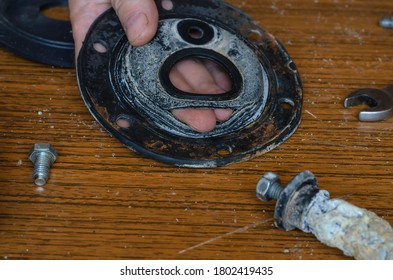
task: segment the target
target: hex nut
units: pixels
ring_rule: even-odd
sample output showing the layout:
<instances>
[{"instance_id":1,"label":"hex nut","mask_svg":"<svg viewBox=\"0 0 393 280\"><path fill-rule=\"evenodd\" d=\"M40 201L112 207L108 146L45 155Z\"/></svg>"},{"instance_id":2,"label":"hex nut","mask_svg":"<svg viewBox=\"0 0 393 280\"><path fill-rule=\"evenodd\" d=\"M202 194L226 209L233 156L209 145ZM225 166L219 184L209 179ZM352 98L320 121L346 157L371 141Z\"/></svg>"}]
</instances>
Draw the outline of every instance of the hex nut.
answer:
<instances>
[{"instance_id":1,"label":"hex nut","mask_svg":"<svg viewBox=\"0 0 393 280\"><path fill-rule=\"evenodd\" d=\"M29 159L33 162L34 162L38 153L43 152L51 154L52 158L52 162L53 162L57 159L58 155L58 154L52 145L48 143L35 143L29 153Z\"/></svg>"},{"instance_id":2,"label":"hex nut","mask_svg":"<svg viewBox=\"0 0 393 280\"><path fill-rule=\"evenodd\" d=\"M257 184L256 191L257 197L261 200L266 202L271 200L273 197L271 196L272 190L273 189L275 185L280 184L279 176L276 174L272 172L267 172L267 173L263 175Z\"/></svg>"}]
</instances>

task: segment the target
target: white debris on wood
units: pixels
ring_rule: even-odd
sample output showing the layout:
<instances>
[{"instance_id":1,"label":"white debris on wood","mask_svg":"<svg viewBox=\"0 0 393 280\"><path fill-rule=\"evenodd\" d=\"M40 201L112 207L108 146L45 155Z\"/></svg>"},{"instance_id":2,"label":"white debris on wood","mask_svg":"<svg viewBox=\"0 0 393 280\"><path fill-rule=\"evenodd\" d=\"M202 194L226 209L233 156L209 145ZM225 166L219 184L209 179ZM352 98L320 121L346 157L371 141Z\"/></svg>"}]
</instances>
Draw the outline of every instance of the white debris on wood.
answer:
<instances>
[{"instance_id":1,"label":"white debris on wood","mask_svg":"<svg viewBox=\"0 0 393 280\"><path fill-rule=\"evenodd\" d=\"M356 259L365 259L369 260L374 259L386 259L393 260L393 230L390 224L386 221L379 217L374 213L362 208L357 207L346 201L339 199L334 199L330 200L327 192L319 192L312 202L303 220L302 230L306 232L312 232L321 242L330 246L340 248L347 256L352 256Z\"/></svg>"}]
</instances>

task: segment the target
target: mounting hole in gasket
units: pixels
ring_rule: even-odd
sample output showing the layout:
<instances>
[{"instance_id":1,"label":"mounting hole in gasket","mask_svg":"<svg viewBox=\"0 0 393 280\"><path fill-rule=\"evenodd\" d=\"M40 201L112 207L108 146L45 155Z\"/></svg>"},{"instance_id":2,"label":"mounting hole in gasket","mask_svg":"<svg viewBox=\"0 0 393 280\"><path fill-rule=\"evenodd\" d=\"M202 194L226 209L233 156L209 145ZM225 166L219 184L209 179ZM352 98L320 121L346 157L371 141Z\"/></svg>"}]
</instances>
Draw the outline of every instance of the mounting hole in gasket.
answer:
<instances>
[{"instance_id":1,"label":"mounting hole in gasket","mask_svg":"<svg viewBox=\"0 0 393 280\"><path fill-rule=\"evenodd\" d=\"M40 10L41 14L48 18L57 20L70 21L68 5L68 1L55 1L44 4L40 6Z\"/></svg>"},{"instance_id":2,"label":"mounting hole in gasket","mask_svg":"<svg viewBox=\"0 0 393 280\"><path fill-rule=\"evenodd\" d=\"M295 104L293 100L289 98L281 98L279 101L279 103L281 107L282 108L286 110L289 110L295 107Z\"/></svg>"},{"instance_id":3,"label":"mounting hole in gasket","mask_svg":"<svg viewBox=\"0 0 393 280\"><path fill-rule=\"evenodd\" d=\"M260 31L258 30L250 30L247 36L247 38L253 41L259 41L262 37L262 35Z\"/></svg>"},{"instance_id":4,"label":"mounting hole in gasket","mask_svg":"<svg viewBox=\"0 0 393 280\"><path fill-rule=\"evenodd\" d=\"M295 63L292 61L290 61L287 65L290 70L294 72L298 71L297 70Z\"/></svg>"},{"instance_id":5,"label":"mounting hole in gasket","mask_svg":"<svg viewBox=\"0 0 393 280\"><path fill-rule=\"evenodd\" d=\"M178 30L179 34L182 38L184 40L189 43L196 45L203 45L209 43L214 37L214 29L207 23L199 20L188 19L178 22Z\"/></svg>"},{"instance_id":6,"label":"mounting hole in gasket","mask_svg":"<svg viewBox=\"0 0 393 280\"><path fill-rule=\"evenodd\" d=\"M103 54L107 52L108 50L107 44L105 42L99 41L94 43L93 42L93 46L94 50L95 50L99 53Z\"/></svg>"},{"instance_id":7,"label":"mounting hole in gasket","mask_svg":"<svg viewBox=\"0 0 393 280\"><path fill-rule=\"evenodd\" d=\"M163 9L169 11L173 9L174 5L172 1L170 0L162 0L161 5Z\"/></svg>"},{"instance_id":8,"label":"mounting hole in gasket","mask_svg":"<svg viewBox=\"0 0 393 280\"><path fill-rule=\"evenodd\" d=\"M170 71L169 76L170 81L175 88L185 93L198 94L222 94L231 91L233 87L232 81L228 72L225 68L218 63L208 58L188 57L182 59L175 64Z\"/></svg>"},{"instance_id":9,"label":"mounting hole in gasket","mask_svg":"<svg viewBox=\"0 0 393 280\"><path fill-rule=\"evenodd\" d=\"M128 117L123 116L119 116L116 121L116 124L121 128L126 129L130 128L131 124L131 122Z\"/></svg>"},{"instance_id":10,"label":"mounting hole in gasket","mask_svg":"<svg viewBox=\"0 0 393 280\"><path fill-rule=\"evenodd\" d=\"M233 150L231 146L225 144L221 144L216 147L217 149L217 154L221 156L227 156L233 153Z\"/></svg>"}]
</instances>

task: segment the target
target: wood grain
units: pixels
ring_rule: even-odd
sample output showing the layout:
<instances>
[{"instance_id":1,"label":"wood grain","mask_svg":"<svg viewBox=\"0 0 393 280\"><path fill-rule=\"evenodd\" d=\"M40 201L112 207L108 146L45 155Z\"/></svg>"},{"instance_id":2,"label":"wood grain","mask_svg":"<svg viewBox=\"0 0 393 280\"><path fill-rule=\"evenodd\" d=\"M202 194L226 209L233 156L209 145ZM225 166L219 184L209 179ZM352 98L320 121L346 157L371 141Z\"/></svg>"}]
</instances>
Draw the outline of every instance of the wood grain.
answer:
<instances>
[{"instance_id":1,"label":"wood grain","mask_svg":"<svg viewBox=\"0 0 393 280\"><path fill-rule=\"evenodd\" d=\"M311 235L299 231L283 232L273 226L274 203L262 203L255 198L255 184L265 171L277 172L285 183L301 170L310 170L317 176L321 188L328 190L332 197L342 197L350 202L375 212L393 224L393 143L393 119L372 123L360 123L355 116L360 108L342 109L343 98L353 90L364 87L380 88L393 83L393 30L379 28L378 21L381 17L393 15L393 2L388 0L319 0L311 1L299 0L243 1L231 0L232 4L242 9L273 34L285 45L300 71L304 87L304 104L302 122L296 133L284 144L264 156L243 163L215 169L196 169L179 168L159 163L130 151L102 129L88 112L79 94L74 69L60 69L31 62L16 56L4 49L0 49L0 257L6 259L348 259L339 250L322 245ZM50 180L42 191L32 183L32 166L27 156L32 143L48 141L56 147L60 155L51 172Z\"/></svg>"}]
</instances>

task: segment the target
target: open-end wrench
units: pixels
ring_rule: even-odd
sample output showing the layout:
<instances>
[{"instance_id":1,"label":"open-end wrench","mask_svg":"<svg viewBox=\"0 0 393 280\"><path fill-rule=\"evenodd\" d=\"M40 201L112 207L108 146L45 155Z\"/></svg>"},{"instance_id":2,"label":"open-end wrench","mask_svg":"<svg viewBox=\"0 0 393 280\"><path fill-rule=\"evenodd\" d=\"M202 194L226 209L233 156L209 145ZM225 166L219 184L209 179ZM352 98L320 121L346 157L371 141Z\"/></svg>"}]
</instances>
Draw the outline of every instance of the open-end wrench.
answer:
<instances>
[{"instance_id":1,"label":"open-end wrench","mask_svg":"<svg viewBox=\"0 0 393 280\"><path fill-rule=\"evenodd\" d=\"M357 105L362 104L367 104L370 108L359 111L359 121L379 121L384 120L390 118L393 114L393 84L382 89L366 88L358 90L348 95L344 101L344 107L347 108Z\"/></svg>"}]
</instances>

